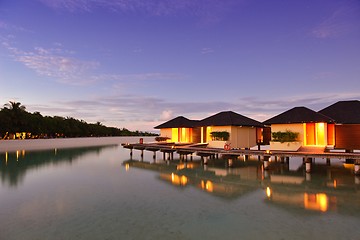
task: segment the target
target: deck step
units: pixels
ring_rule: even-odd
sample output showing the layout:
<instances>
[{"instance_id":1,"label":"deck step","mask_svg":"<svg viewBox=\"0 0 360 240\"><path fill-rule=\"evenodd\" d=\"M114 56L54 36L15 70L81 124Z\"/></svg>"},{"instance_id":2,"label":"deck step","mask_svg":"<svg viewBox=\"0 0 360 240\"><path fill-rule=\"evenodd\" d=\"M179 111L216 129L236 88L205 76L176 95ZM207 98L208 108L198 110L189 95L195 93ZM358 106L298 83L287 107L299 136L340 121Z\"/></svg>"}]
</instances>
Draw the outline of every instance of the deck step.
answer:
<instances>
[{"instance_id":1,"label":"deck step","mask_svg":"<svg viewBox=\"0 0 360 240\"><path fill-rule=\"evenodd\" d=\"M298 152L302 152L315 153L324 153L325 151L326 146L301 146L298 150Z\"/></svg>"}]
</instances>

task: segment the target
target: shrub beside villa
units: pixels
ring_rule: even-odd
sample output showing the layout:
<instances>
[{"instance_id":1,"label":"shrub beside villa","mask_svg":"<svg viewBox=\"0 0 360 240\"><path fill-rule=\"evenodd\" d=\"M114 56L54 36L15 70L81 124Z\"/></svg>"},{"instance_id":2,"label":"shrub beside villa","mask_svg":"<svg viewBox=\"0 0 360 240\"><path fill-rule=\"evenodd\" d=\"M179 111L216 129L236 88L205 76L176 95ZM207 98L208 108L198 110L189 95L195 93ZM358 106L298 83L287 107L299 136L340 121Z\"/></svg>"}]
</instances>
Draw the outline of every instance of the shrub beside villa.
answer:
<instances>
[{"instance_id":1,"label":"shrub beside villa","mask_svg":"<svg viewBox=\"0 0 360 240\"><path fill-rule=\"evenodd\" d=\"M273 132L272 135L272 139L270 142L270 149L273 150L283 150L285 149L289 151L296 151L301 147L302 143L298 140L299 134L298 132L293 132L289 130L284 131L286 132L277 131L279 132Z\"/></svg>"}]
</instances>

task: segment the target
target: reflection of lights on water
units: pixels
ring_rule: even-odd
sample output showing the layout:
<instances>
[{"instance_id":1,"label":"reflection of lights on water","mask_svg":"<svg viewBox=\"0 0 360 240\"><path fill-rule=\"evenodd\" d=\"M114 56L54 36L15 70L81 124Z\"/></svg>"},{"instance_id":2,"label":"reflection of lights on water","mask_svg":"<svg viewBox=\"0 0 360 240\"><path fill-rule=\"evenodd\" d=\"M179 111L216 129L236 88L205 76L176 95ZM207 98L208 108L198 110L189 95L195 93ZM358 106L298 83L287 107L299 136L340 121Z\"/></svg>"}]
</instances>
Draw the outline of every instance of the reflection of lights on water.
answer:
<instances>
[{"instance_id":1,"label":"reflection of lights on water","mask_svg":"<svg viewBox=\"0 0 360 240\"><path fill-rule=\"evenodd\" d=\"M56 156L57 152L57 148L54 149L54 153Z\"/></svg>"},{"instance_id":2,"label":"reflection of lights on water","mask_svg":"<svg viewBox=\"0 0 360 240\"><path fill-rule=\"evenodd\" d=\"M188 178L187 177L183 175L180 178L180 176L173 173L171 175L171 180L174 185L178 185L185 186L187 184L188 180Z\"/></svg>"},{"instance_id":3,"label":"reflection of lights on water","mask_svg":"<svg viewBox=\"0 0 360 240\"><path fill-rule=\"evenodd\" d=\"M209 180L205 182L205 181L202 180L201 183L201 188L209 192L213 192L214 188L213 183L210 181Z\"/></svg>"},{"instance_id":4,"label":"reflection of lights on water","mask_svg":"<svg viewBox=\"0 0 360 240\"><path fill-rule=\"evenodd\" d=\"M304 193L304 205L305 209L314 210L325 212L328 210L328 199L327 195L323 193L313 194Z\"/></svg>"},{"instance_id":5,"label":"reflection of lights on water","mask_svg":"<svg viewBox=\"0 0 360 240\"><path fill-rule=\"evenodd\" d=\"M7 166L8 158L8 152L6 152L5 155L5 162Z\"/></svg>"},{"instance_id":6,"label":"reflection of lights on water","mask_svg":"<svg viewBox=\"0 0 360 240\"><path fill-rule=\"evenodd\" d=\"M176 168L178 169L176 170L187 169L192 169L194 168L194 164L192 163L181 163L183 164L178 164Z\"/></svg>"},{"instance_id":7,"label":"reflection of lights on water","mask_svg":"<svg viewBox=\"0 0 360 240\"><path fill-rule=\"evenodd\" d=\"M17 150L16 153L16 159L18 162L19 156L19 150Z\"/></svg>"},{"instance_id":8,"label":"reflection of lights on water","mask_svg":"<svg viewBox=\"0 0 360 240\"><path fill-rule=\"evenodd\" d=\"M131 166L127 163L126 165L125 163L125 170L128 171L129 171L130 167Z\"/></svg>"},{"instance_id":9,"label":"reflection of lights on water","mask_svg":"<svg viewBox=\"0 0 360 240\"><path fill-rule=\"evenodd\" d=\"M268 198L270 198L272 194L272 192L269 186L268 188L267 186L266 190L266 194Z\"/></svg>"}]
</instances>

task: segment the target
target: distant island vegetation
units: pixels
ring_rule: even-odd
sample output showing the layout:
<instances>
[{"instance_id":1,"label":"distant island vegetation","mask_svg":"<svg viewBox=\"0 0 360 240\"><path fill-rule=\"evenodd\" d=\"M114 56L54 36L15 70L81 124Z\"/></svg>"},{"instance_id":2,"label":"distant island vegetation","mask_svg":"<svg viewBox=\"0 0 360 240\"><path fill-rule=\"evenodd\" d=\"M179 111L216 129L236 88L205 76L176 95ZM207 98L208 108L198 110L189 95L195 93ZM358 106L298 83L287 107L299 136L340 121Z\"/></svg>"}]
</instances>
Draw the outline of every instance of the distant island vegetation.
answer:
<instances>
[{"instance_id":1,"label":"distant island vegetation","mask_svg":"<svg viewBox=\"0 0 360 240\"><path fill-rule=\"evenodd\" d=\"M4 107L0 111L0 139L22 139L45 138L61 138L84 137L94 137L117 136L158 136L158 134L148 132L136 131L131 131L125 128L108 127L101 124L101 122L93 123L88 123L82 120L79 120L72 117L48 116L42 116L40 112L31 113L26 111L26 107L19 102L9 101L9 103L4 104Z\"/></svg>"}]
</instances>

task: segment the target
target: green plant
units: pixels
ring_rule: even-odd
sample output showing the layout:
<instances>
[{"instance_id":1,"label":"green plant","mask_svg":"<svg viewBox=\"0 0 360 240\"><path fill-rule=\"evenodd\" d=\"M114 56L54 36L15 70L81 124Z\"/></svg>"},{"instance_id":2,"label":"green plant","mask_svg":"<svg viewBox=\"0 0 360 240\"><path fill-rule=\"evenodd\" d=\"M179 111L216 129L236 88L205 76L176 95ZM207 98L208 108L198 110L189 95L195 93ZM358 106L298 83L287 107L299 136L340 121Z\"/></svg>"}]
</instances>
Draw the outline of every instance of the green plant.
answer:
<instances>
[{"instance_id":1,"label":"green plant","mask_svg":"<svg viewBox=\"0 0 360 240\"><path fill-rule=\"evenodd\" d=\"M272 141L284 143L285 142L292 142L297 141L299 134L298 132L293 132L289 130L284 131L286 132L277 131L279 132L273 132L272 135Z\"/></svg>"},{"instance_id":2,"label":"green plant","mask_svg":"<svg viewBox=\"0 0 360 240\"><path fill-rule=\"evenodd\" d=\"M225 141L227 141L228 140L230 135L229 132L225 131L214 131L210 133L210 134L212 138L212 140Z\"/></svg>"},{"instance_id":3,"label":"green plant","mask_svg":"<svg viewBox=\"0 0 360 240\"><path fill-rule=\"evenodd\" d=\"M162 142L166 141L170 139L169 137L165 137L157 136L159 137L155 137L155 140L158 142Z\"/></svg>"}]
</instances>

